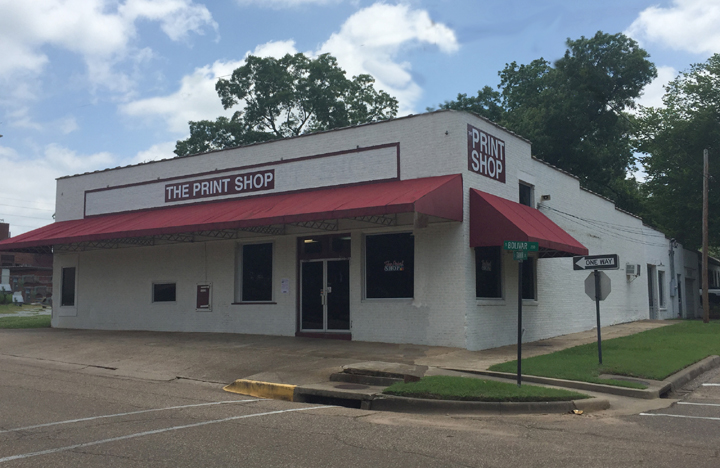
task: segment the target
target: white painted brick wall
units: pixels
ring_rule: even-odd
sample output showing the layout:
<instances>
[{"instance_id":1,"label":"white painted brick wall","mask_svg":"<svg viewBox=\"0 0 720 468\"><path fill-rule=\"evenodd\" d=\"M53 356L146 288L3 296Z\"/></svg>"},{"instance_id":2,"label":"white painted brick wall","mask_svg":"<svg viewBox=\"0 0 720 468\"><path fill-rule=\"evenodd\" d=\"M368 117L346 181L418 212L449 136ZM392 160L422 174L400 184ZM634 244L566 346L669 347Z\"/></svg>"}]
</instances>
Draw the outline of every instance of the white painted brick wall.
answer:
<instances>
[{"instance_id":1,"label":"white painted brick wall","mask_svg":"<svg viewBox=\"0 0 720 468\"><path fill-rule=\"evenodd\" d=\"M400 143L401 179L462 173L464 186L464 222L437 223L415 231L415 298L411 300L363 300L363 246L365 234L414 230L409 225L390 228L367 227L347 229L352 238L350 302L353 340L425 344L483 349L516 342L517 298L517 263L504 253L504 300L478 301L475 297L475 254L469 246L469 188L473 188L518 201L518 179L533 184L536 202L544 194L552 197L542 205L585 219L579 220L545 208L541 210L595 254L617 253L623 269L605 272L612 278L613 291L601 307L602 325L649 318L647 264L666 270L669 290L668 241L658 232L643 226L640 220L615 209L612 203L579 188L578 180L531 158L531 145L486 121L466 113L441 112L265 144L61 179L58 183L57 220L82 218L83 191L222 169L390 143ZM233 305L234 293L236 240L56 255L55 291L60 291L58 265L77 263L79 291L75 317L54 315L52 325L60 327L232 332L289 335L295 333L297 309L296 235L247 239L274 242L274 295L277 305ZM589 272L574 272L570 258L538 260L537 283L538 300L524 304L525 342L594 328L595 304L584 294L584 281ZM506 184L467 171L467 123L506 141ZM178 285L178 304L151 304L150 295L152 280L175 280ZM213 312L194 312L194 295L196 282L213 282ZM693 256L685 252L676 254L676 271L685 277ZM643 274L629 283L624 270L625 263L642 264ZM317 168L298 166L298 178L312 185ZM290 278L290 294L280 294L280 279ZM677 310L675 301L668 297L667 315Z\"/></svg>"}]
</instances>

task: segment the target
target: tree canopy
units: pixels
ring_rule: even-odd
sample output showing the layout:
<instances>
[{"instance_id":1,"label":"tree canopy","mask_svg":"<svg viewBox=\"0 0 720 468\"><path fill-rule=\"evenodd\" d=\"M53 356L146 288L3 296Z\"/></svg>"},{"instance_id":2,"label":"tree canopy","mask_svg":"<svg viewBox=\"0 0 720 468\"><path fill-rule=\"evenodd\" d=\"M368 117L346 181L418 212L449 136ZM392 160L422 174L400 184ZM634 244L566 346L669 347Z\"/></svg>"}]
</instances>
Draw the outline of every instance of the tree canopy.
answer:
<instances>
[{"instance_id":1,"label":"tree canopy","mask_svg":"<svg viewBox=\"0 0 720 468\"><path fill-rule=\"evenodd\" d=\"M720 246L720 182L717 177L712 177L720 164L720 54L715 54L703 63L694 64L667 85L663 101L665 108L642 108L637 119L637 150L646 154L641 159L648 176L644 188L647 193L647 205L656 223L669 234L690 248L700 246L702 237L703 150L708 148L710 161L709 200L709 240L711 245Z\"/></svg>"},{"instance_id":2,"label":"tree canopy","mask_svg":"<svg viewBox=\"0 0 720 468\"><path fill-rule=\"evenodd\" d=\"M630 121L623 111L634 106L634 100L656 75L656 68L648 59L648 54L633 40L622 34L609 34L598 32L592 38L568 39L565 55L553 64L540 57L525 66L512 62L499 72L500 80L499 93L487 86L480 90L477 97L458 96L457 100L445 102L442 108L474 111L529 139L532 143L533 155L580 177L583 185L597 192L615 199L619 206L628 209L638 209L638 187L632 180L626 181L626 172L634 166Z\"/></svg>"},{"instance_id":3,"label":"tree canopy","mask_svg":"<svg viewBox=\"0 0 720 468\"><path fill-rule=\"evenodd\" d=\"M312 59L300 53L280 58L248 56L245 64L234 71L230 79L220 79L216 85L216 90L225 109L240 107L231 117L219 117L214 121L207 120L190 122L190 138L177 142L175 152L179 156L299 135L307 133L387 119L397 115L398 101L385 92L374 89L374 78L369 75L361 75L348 79L344 70L338 66L336 59L327 53Z\"/></svg>"}]
</instances>

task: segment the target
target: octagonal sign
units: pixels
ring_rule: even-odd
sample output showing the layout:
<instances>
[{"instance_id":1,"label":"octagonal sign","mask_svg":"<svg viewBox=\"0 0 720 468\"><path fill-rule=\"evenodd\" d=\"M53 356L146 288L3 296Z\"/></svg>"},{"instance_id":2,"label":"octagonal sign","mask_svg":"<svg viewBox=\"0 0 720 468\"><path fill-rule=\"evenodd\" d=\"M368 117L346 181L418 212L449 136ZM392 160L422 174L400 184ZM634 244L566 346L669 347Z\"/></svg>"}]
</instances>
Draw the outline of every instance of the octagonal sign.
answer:
<instances>
[{"instance_id":1,"label":"octagonal sign","mask_svg":"<svg viewBox=\"0 0 720 468\"><path fill-rule=\"evenodd\" d=\"M603 272L599 270L600 280L600 301L605 300L611 291L611 281L609 277ZM596 300L595 287L595 282L594 271L586 278L585 283L585 292L592 300Z\"/></svg>"}]
</instances>

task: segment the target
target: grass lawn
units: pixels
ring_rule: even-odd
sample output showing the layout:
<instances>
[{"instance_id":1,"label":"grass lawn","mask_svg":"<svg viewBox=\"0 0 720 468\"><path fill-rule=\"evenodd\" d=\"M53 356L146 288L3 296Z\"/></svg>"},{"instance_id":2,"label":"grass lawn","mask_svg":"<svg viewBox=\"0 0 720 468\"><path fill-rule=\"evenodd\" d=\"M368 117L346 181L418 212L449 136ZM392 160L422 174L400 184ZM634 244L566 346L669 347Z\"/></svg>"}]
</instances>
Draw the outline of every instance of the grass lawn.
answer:
<instances>
[{"instance_id":1,"label":"grass lawn","mask_svg":"<svg viewBox=\"0 0 720 468\"><path fill-rule=\"evenodd\" d=\"M662 380L682 369L708 356L720 354L720 322L714 321L708 324L697 321L683 321L676 324L602 342L603 365L599 365L597 354L597 343L578 346L546 355L523 359L522 366L523 374L607 384L638 388L646 388L639 383L616 380L600 379L600 374L611 374L658 380ZM517 373L516 360L489 367L493 371Z\"/></svg>"},{"instance_id":2,"label":"grass lawn","mask_svg":"<svg viewBox=\"0 0 720 468\"><path fill-rule=\"evenodd\" d=\"M51 326L51 315L42 315L40 316L31 316L9 317L4 317L0 318L0 329L10 329L33 328L43 328Z\"/></svg>"},{"instance_id":3,"label":"grass lawn","mask_svg":"<svg viewBox=\"0 0 720 468\"><path fill-rule=\"evenodd\" d=\"M384 390L385 394L416 398L498 402L528 402L567 401L588 398L589 396L566 390L549 388L531 385L523 385L519 387L515 384L464 377L444 376L431 376L412 383L396 383Z\"/></svg>"}]
</instances>

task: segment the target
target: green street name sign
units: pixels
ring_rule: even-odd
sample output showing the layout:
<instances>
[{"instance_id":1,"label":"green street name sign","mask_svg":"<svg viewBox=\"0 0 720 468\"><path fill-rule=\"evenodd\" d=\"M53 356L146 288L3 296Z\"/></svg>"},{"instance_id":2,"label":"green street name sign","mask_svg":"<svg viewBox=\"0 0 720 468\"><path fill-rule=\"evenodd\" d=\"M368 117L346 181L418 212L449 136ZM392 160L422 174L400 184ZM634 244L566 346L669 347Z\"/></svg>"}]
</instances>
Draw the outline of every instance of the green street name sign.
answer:
<instances>
[{"instance_id":1,"label":"green street name sign","mask_svg":"<svg viewBox=\"0 0 720 468\"><path fill-rule=\"evenodd\" d=\"M513 260L520 261L522 261L527 260L528 256L527 255L527 251L513 251Z\"/></svg>"},{"instance_id":2,"label":"green street name sign","mask_svg":"<svg viewBox=\"0 0 720 468\"><path fill-rule=\"evenodd\" d=\"M532 252L535 252L539 250L539 244L536 242L514 241L504 241L503 248L504 250Z\"/></svg>"}]
</instances>

